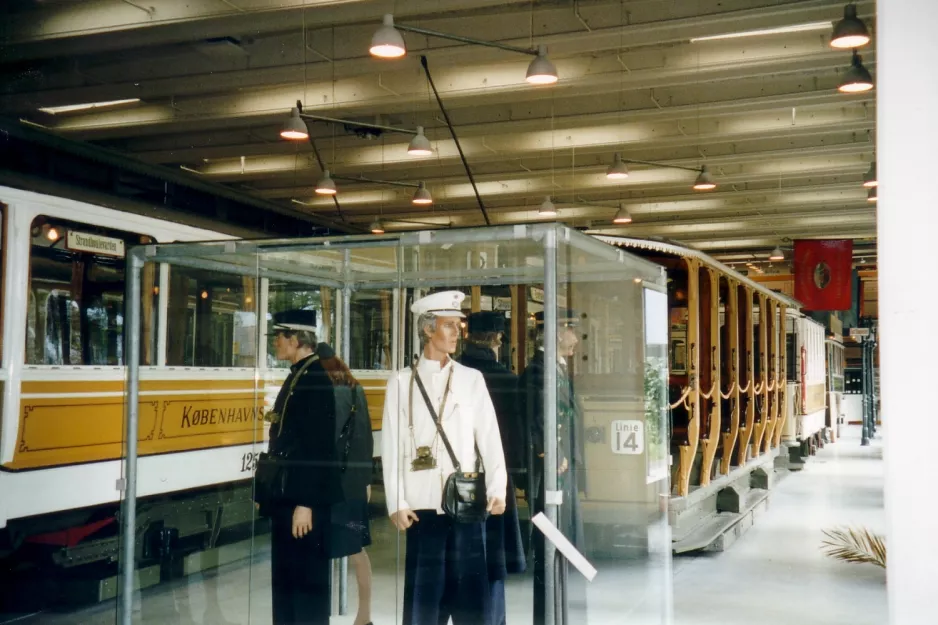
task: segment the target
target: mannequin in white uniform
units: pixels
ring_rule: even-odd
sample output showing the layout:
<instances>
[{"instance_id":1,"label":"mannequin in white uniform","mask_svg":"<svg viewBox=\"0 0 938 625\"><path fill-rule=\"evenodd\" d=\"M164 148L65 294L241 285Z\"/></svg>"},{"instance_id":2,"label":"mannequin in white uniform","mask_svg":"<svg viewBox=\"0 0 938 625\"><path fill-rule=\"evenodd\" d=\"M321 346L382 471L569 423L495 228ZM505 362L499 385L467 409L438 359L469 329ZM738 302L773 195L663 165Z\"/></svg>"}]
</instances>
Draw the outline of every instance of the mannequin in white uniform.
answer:
<instances>
[{"instance_id":1,"label":"mannequin in white uniform","mask_svg":"<svg viewBox=\"0 0 938 625\"><path fill-rule=\"evenodd\" d=\"M382 426L382 459L388 514L397 528L407 532L404 599L404 625L442 625L451 617L454 625L485 625L489 615L484 523L456 523L442 512L442 487L454 468L419 390L412 382L412 369L398 370L388 381ZM417 326L423 348L416 369L464 472L477 465L477 446L486 478L487 509L491 515L504 513L507 472L494 408L481 373L457 363L449 356L455 352L460 330L460 304L466 295L455 290L427 295L413 304L410 310L419 316Z\"/></svg>"}]
</instances>

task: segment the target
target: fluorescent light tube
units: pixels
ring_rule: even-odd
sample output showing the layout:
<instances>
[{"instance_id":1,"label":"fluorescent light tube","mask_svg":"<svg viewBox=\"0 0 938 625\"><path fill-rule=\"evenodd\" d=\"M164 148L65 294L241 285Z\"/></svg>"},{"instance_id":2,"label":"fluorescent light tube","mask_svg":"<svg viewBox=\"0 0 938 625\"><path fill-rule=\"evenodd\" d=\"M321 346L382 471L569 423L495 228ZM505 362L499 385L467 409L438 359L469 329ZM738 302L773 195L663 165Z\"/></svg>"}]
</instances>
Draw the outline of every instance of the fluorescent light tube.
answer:
<instances>
[{"instance_id":1,"label":"fluorescent light tube","mask_svg":"<svg viewBox=\"0 0 938 625\"><path fill-rule=\"evenodd\" d=\"M139 98L128 99L90 103L79 104L51 107L38 108L38 110L53 115L60 113L70 112L82 110L86 110L139 102Z\"/></svg>"},{"instance_id":2,"label":"fluorescent light tube","mask_svg":"<svg viewBox=\"0 0 938 625\"><path fill-rule=\"evenodd\" d=\"M826 22L816 22L772 28L738 32L727 33L715 35L691 38L689 42L693 43L707 41L730 39L779 34L828 30L832 28L832 23L828 21Z\"/></svg>"}]
</instances>

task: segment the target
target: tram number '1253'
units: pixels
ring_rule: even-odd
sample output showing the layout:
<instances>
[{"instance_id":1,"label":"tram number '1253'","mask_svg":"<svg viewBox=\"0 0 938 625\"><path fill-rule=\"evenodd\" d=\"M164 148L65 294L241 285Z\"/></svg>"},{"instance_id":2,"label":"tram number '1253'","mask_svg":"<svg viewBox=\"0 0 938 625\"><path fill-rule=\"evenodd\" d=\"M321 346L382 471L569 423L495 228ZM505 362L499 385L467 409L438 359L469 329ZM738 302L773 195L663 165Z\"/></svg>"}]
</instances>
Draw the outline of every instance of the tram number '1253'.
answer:
<instances>
[{"instance_id":1,"label":"tram number '1253'","mask_svg":"<svg viewBox=\"0 0 938 625\"><path fill-rule=\"evenodd\" d=\"M616 420L611 422L612 433L611 442L612 452L616 454L636 455L644 453L644 422L639 420Z\"/></svg>"},{"instance_id":2,"label":"tram number '1253'","mask_svg":"<svg viewBox=\"0 0 938 625\"><path fill-rule=\"evenodd\" d=\"M249 472L253 473L255 471L259 452L246 452L242 457L242 465L241 472Z\"/></svg>"}]
</instances>

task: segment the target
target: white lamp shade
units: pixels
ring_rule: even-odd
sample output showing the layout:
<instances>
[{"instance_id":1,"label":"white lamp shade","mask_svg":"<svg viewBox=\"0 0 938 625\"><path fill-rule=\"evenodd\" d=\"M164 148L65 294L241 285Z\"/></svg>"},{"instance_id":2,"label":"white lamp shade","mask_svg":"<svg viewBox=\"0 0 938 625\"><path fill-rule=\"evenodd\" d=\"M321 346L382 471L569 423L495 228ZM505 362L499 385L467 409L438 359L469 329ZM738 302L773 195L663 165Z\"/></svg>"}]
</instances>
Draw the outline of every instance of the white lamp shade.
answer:
<instances>
[{"instance_id":1,"label":"white lamp shade","mask_svg":"<svg viewBox=\"0 0 938 625\"><path fill-rule=\"evenodd\" d=\"M334 195L338 192L334 182L331 178L329 170L324 170L323 175L317 182L315 189L315 193L322 195Z\"/></svg>"},{"instance_id":2,"label":"white lamp shade","mask_svg":"<svg viewBox=\"0 0 938 625\"><path fill-rule=\"evenodd\" d=\"M394 27L393 16L389 14L385 14L383 20L383 25L374 33L369 50L371 55L382 58L398 58L406 55L406 47L401 33Z\"/></svg>"},{"instance_id":3,"label":"white lamp shade","mask_svg":"<svg viewBox=\"0 0 938 625\"><path fill-rule=\"evenodd\" d=\"M422 126L417 126L417 133L410 142L408 149L408 154L413 155L423 156L432 154L432 147L430 142L425 135L424 130Z\"/></svg>"},{"instance_id":4,"label":"white lamp shade","mask_svg":"<svg viewBox=\"0 0 938 625\"><path fill-rule=\"evenodd\" d=\"M540 85L547 84L552 84L558 82L558 76L556 68L549 60L546 55L546 46L539 46L537 55L531 62L527 70L526 77L527 82Z\"/></svg>"},{"instance_id":5,"label":"white lamp shade","mask_svg":"<svg viewBox=\"0 0 938 625\"><path fill-rule=\"evenodd\" d=\"M304 140L308 139L308 130L306 125L299 115L299 109L293 106L290 116L284 125L280 132L280 136L285 139L294 140Z\"/></svg>"}]
</instances>

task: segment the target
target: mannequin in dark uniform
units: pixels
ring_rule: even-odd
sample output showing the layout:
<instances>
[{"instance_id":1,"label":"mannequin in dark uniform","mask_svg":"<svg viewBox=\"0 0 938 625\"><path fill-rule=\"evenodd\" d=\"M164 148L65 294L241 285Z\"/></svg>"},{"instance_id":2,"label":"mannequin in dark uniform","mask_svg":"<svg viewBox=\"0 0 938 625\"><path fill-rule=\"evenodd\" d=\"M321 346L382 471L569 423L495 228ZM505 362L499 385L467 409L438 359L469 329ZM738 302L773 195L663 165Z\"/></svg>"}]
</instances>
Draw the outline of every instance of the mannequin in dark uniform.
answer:
<instances>
[{"instance_id":1,"label":"mannequin in dark uniform","mask_svg":"<svg viewBox=\"0 0 938 625\"><path fill-rule=\"evenodd\" d=\"M545 510L545 486L544 465L546 436L557 437L557 488L562 494L562 505L558 507L557 527L573 545L580 549L584 548L582 519L579 505L578 492L583 470L582 410L573 389L572 360L578 341L575 329L578 321L575 313L563 309L558 311L557 348L558 362L546 364L544 347L540 346L518 380L528 449L528 482L526 492L528 501L532 502L531 517ZM567 581L554 584L558 592L562 592L567 606L566 615L562 622L567 624L585 622L586 589L583 578L575 573L559 576ZM544 587L545 581L545 539L537 529L531 529L530 539L534 547L534 600L533 625L542 625L545 621ZM544 385L547 365L556 367L557 389L557 434L546 434L544 420ZM543 312L534 314L540 338L543 342ZM558 570L566 567L566 560L557 553Z\"/></svg>"},{"instance_id":2,"label":"mannequin in dark uniform","mask_svg":"<svg viewBox=\"0 0 938 625\"><path fill-rule=\"evenodd\" d=\"M287 449L290 466L286 482L286 499L262 508L260 512L271 518L271 543L272 622L276 625L297 624L328 625L331 608L330 579L330 561L324 538L330 523L330 507L342 500L341 480L335 448L335 404L332 384L314 351L317 344L315 333L315 310L291 310L274 314L271 330L275 336L273 347L277 359L291 361L290 373L278 394L270 420L270 449Z\"/></svg>"},{"instance_id":3,"label":"mannequin in dark uniform","mask_svg":"<svg viewBox=\"0 0 938 625\"><path fill-rule=\"evenodd\" d=\"M526 568L512 474L517 474L523 466L523 441L521 416L519 410L518 377L497 361L496 351L500 345L505 328L504 313L490 311L471 313L468 319L468 337L459 363L481 371L494 406L508 471L506 509L504 515L490 516L486 522L486 551L492 595L492 625L504 625L506 621L504 585L508 574L523 573Z\"/></svg>"}]
</instances>

